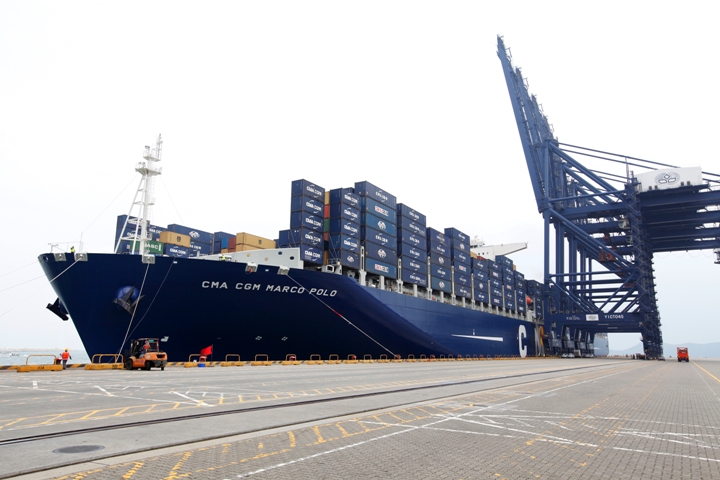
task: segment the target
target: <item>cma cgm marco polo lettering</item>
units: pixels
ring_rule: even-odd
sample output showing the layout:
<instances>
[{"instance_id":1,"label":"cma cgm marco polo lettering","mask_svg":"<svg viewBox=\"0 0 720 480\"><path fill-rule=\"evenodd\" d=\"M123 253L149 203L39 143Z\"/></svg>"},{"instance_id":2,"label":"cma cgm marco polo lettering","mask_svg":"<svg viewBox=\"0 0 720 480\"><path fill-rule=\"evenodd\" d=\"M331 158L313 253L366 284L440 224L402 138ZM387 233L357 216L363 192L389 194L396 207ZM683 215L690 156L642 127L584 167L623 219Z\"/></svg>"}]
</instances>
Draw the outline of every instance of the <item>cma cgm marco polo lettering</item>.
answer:
<instances>
[{"instance_id":1,"label":"cma cgm marco polo lettering","mask_svg":"<svg viewBox=\"0 0 720 480\"><path fill-rule=\"evenodd\" d=\"M276 241L245 233L206 232L178 225L151 226L148 215L154 176L160 173L161 138L153 149L146 147L145 160L135 169L143 175L138 192L142 199L138 216L118 216L115 253L45 253L38 258L59 299L48 307L61 317L71 318L89 355L122 352L131 338L153 337L166 338L163 348L170 360L181 361L211 344L215 360L238 353L244 361L261 354L278 361L291 354L305 360L314 355L364 358L442 356L533 356L540 352L541 321L534 314L542 311L540 286L517 271L509 258L498 254L493 261L471 253L469 236L452 227L440 231L426 226L426 216L396 201L394 196L368 182L328 191L304 179L292 182L290 228L279 232Z\"/></svg>"}]
</instances>

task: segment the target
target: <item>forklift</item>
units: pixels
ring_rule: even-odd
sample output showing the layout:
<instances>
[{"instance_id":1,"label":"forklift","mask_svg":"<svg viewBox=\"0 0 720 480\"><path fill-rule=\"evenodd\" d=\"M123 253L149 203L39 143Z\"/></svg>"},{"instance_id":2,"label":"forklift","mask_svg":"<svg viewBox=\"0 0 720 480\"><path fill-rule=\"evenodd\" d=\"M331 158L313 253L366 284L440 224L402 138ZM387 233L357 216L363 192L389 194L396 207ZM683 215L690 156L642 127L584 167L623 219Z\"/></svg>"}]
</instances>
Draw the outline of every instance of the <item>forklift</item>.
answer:
<instances>
[{"instance_id":1,"label":"forklift","mask_svg":"<svg viewBox=\"0 0 720 480\"><path fill-rule=\"evenodd\" d=\"M130 348L126 353L124 364L125 369L130 370L138 369L149 370L154 367L158 367L163 371L167 363L167 354L159 350L159 338L138 338L130 341Z\"/></svg>"}]
</instances>

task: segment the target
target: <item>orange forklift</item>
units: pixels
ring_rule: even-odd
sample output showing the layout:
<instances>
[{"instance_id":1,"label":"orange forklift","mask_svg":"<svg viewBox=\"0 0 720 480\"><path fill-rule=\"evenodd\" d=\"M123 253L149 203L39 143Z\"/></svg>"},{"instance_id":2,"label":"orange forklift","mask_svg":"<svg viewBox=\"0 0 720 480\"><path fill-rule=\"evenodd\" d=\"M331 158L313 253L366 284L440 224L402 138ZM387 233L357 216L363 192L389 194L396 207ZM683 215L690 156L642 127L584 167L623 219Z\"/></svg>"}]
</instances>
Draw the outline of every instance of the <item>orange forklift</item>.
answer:
<instances>
[{"instance_id":1,"label":"orange forklift","mask_svg":"<svg viewBox=\"0 0 720 480\"><path fill-rule=\"evenodd\" d=\"M159 339L155 338L141 338L130 341L130 349L126 353L124 364L125 369L130 370L138 369L149 370L154 367L160 368L163 371L167 363L167 356L165 352L160 351L159 346Z\"/></svg>"}]
</instances>

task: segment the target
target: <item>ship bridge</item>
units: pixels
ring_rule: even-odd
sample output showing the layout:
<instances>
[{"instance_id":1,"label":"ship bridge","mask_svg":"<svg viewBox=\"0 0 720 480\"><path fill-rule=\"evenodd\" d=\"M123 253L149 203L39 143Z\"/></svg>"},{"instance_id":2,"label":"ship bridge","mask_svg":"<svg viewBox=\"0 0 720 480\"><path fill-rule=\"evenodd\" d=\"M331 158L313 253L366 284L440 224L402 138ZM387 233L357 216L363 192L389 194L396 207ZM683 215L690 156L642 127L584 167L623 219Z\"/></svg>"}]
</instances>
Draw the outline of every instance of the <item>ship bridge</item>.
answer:
<instances>
[{"instance_id":1,"label":"ship bridge","mask_svg":"<svg viewBox=\"0 0 720 480\"><path fill-rule=\"evenodd\" d=\"M498 36L498 53L504 73L538 209L544 220L544 315L545 344L553 354L572 348L573 343L599 332L641 332L645 352L650 359L662 355L662 334L654 282L653 253L713 249L720 264L720 175L704 171L699 167L681 167L559 142L536 97L531 94L519 68L513 67L511 54Z\"/></svg>"}]
</instances>

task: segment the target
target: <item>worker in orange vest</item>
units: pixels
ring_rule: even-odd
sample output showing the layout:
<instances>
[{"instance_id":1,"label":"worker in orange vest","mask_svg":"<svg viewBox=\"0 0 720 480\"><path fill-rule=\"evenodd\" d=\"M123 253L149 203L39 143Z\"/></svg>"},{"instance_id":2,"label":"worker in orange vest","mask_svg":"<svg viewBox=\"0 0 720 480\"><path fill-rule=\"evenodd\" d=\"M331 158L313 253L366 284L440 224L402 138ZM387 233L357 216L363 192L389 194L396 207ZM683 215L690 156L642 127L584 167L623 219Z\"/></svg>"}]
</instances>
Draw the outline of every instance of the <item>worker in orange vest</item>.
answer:
<instances>
[{"instance_id":1,"label":"worker in orange vest","mask_svg":"<svg viewBox=\"0 0 720 480\"><path fill-rule=\"evenodd\" d=\"M66 366L68 359L72 359L71 354L70 356L69 352L67 348L61 354L62 363L63 367L63 370L66 369Z\"/></svg>"}]
</instances>

